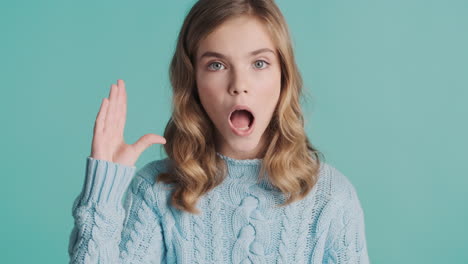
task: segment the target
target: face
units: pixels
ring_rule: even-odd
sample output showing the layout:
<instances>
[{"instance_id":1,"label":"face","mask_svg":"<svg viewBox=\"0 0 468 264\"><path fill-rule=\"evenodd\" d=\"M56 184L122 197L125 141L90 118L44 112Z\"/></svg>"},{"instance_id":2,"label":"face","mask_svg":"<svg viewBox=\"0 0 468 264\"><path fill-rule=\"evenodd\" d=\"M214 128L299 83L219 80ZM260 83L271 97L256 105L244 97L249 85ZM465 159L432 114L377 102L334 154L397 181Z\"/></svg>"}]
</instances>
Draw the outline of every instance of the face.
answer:
<instances>
[{"instance_id":1,"label":"face","mask_svg":"<svg viewBox=\"0 0 468 264\"><path fill-rule=\"evenodd\" d=\"M196 57L196 84L201 103L216 128L216 145L217 151L226 156L236 159L242 159L263 158L258 156L265 143L265 131L269 124L279 99L281 87L281 70L279 58L274 44L267 30L260 20L250 17L242 16L227 20L200 42ZM231 111L237 105L247 106L254 116L253 123L249 126L248 133L233 128L233 122L239 124L234 120L230 119Z\"/></svg>"}]
</instances>

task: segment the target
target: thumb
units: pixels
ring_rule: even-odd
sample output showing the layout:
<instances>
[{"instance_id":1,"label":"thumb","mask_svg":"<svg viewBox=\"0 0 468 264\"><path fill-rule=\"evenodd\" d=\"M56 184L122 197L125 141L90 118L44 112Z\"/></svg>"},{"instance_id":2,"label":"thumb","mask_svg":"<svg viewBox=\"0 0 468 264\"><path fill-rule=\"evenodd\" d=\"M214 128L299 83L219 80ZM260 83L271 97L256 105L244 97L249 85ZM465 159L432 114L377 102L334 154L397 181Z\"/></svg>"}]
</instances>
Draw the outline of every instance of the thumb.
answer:
<instances>
[{"instance_id":1,"label":"thumb","mask_svg":"<svg viewBox=\"0 0 468 264\"><path fill-rule=\"evenodd\" d=\"M133 145L138 155L139 155L145 150L149 147L154 144L165 144L167 140L163 137L155 134L145 134L136 141Z\"/></svg>"}]
</instances>

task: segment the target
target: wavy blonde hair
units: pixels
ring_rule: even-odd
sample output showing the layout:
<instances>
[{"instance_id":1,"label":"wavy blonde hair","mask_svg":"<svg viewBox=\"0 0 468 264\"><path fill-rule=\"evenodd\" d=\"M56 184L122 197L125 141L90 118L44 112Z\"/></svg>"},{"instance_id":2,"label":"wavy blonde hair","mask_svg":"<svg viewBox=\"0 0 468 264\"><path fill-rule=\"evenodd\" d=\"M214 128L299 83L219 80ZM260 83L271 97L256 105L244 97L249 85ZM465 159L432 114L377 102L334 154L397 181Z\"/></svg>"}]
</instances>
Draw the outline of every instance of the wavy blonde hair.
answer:
<instances>
[{"instance_id":1,"label":"wavy blonde hair","mask_svg":"<svg viewBox=\"0 0 468 264\"><path fill-rule=\"evenodd\" d=\"M288 197L285 203L279 206L284 206L304 197L309 193L317 181L321 153L314 148L308 139L304 129L304 121L299 100L301 96L303 83L295 61L289 32L283 15L273 0L201 0L196 2L187 15L178 36L177 45L170 65L169 74L173 90L172 115L163 133L167 141L164 147L170 161L170 170L155 177L158 182L174 184L171 200L172 206L191 213L199 214L196 204L200 197L222 183L226 176L227 170L225 162L216 153L214 125L203 108L198 95L195 76L196 54L200 41L225 21L236 16L247 15L260 19L267 28L277 48L281 66L281 87L280 98L269 125L265 131L269 145L264 145L261 154L263 160L260 172L259 182L264 176L276 188Z\"/></svg>"}]
</instances>

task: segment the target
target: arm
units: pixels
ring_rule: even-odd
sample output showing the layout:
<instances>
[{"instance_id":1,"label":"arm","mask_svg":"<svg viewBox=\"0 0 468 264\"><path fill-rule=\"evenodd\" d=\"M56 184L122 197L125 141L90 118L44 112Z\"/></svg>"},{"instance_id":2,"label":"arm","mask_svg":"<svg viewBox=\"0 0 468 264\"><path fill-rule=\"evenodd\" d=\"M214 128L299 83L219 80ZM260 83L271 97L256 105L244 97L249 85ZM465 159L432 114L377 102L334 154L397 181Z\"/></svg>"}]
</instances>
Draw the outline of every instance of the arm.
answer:
<instances>
[{"instance_id":1,"label":"arm","mask_svg":"<svg viewBox=\"0 0 468 264\"><path fill-rule=\"evenodd\" d=\"M68 251L71 263L161 263L165 255L160 218L154 207L154 195L150 183L137 173L134 178L135 168L103 160L98 160L88 157L85 182L82 191L73 204L72 212L75 222L70 238ZM128 191L124 206L122 206L122 199L128 187Z\"/></svg>"},{"instance_id":2,"label":"arm","mask_svg":"<svg viewBox=\"0 0 468 264\"><path fill-rule=\"evenodd\" d=\"M324 263L348 264L366 264L370 263L368 255L366 240L364 214L359 200L353 187L349 199L343 200L338 208L337 214L330 223L330 229L327 241L327 245L325 259Z\"/></svg>"}]
</instances>

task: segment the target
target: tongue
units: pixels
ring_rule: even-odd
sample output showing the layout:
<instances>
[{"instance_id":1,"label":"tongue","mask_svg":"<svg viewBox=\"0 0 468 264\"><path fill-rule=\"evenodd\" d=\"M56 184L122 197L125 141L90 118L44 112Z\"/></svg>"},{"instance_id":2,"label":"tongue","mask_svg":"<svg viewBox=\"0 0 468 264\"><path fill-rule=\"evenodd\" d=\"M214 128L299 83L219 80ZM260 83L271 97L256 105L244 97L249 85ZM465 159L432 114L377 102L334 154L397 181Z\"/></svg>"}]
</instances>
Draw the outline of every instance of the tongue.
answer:
<instances>
[{"instance_id":1,"label":"tongue","mask_svg":"<svg viewBox=\"0 0 468 264\"><path fill-rule=\"evenodd\" d=\"M232 124L237 128L244 128L249 126L250 120L250 116L248 112L243 110L239 110L241 111L236 111L232 114L231 119Z\"/></svg>"}]
</instances>

